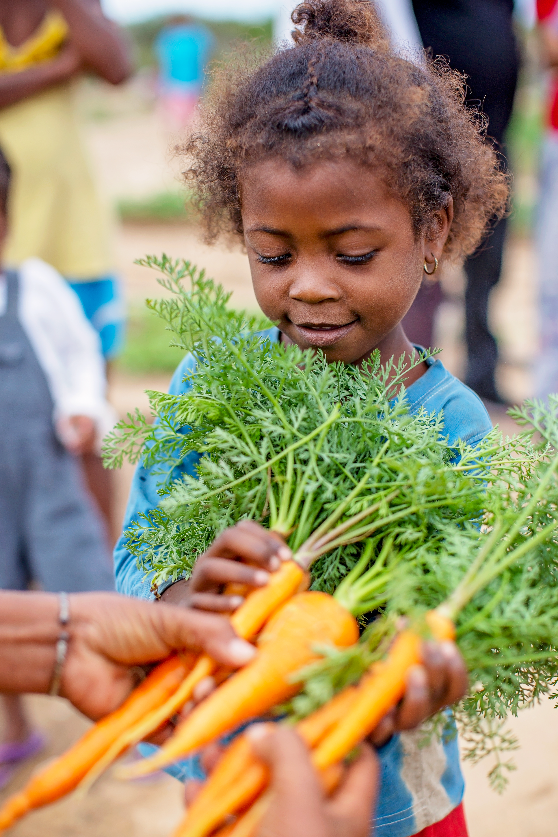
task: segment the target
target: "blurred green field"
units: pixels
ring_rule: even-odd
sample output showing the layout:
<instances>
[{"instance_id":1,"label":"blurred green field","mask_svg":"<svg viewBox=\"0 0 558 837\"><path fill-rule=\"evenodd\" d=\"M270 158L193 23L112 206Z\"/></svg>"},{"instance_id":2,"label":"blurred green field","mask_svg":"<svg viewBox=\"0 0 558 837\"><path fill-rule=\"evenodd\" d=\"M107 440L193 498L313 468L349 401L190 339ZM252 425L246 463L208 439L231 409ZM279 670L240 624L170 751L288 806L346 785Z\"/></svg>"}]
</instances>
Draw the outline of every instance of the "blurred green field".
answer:
<instances>
[{"instance_id":1,"label":"blurred green field","mask_svg":"<svg viewBox=\"0 0 558 837\"><path fill-rule=\"evenodd\" d=\"M179 349L170 345L174 336L166 330L165 323L152 311L145 306L137 306L131 308L128 313L126 336L124 349L115 362L116 368L121 371L131 375L142 375L156 373L172 373L183 356L183 352Z\"/></svg>"}]
</instances>

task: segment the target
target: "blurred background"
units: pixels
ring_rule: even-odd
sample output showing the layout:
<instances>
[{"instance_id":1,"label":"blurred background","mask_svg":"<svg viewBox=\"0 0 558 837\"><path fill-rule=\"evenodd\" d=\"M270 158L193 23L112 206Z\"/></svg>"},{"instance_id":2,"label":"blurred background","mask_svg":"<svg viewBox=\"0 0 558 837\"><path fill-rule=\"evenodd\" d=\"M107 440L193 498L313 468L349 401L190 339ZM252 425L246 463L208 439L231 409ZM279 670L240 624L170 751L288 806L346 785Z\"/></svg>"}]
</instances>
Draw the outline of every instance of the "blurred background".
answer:
<instances>
[{"instance_id":1,"label":"blurred background","mask_svg":"<svg viewBox=\"0 0 558 837\"><path fill-rule=\"evenodd\" d=\"M212 62L228 62L236 51L264 52L285 35L286 7L271 0L108 0L103 10L123 27L131 44L135 71L126 83L113 87L93 77L83 77L76 92L80 130L104 201L114 220L114 264L123 284L127 317L124 346L109 368L110 400L120 416L136 408L147 409L146 389L165 390L181 354L170 347L163 324L144 306L144 301L161 293L153 273L133 263L147 253L182 257L206 268L207 273L233 292L233 301L238 307L255 308L246 257L219 244L208 247L201 243L188 194L181 184L180 172L186 165L179 152L181 137L194 118L197 98L206 94L212 83L203 68ZM490 299L489 319L498 343L499 361L496 376L498 390L506 401L517 402L534 395L533 366L538 350L537 271L533 235L539 164L545 116L546 84L532 12L528 9L515 22L522 61L512 118L507 132L508 154L513 174L513 201L501 280ZM491 765L467 766L466 811L472 837L554 837L558 829L558 718L547 703L510 724L521 741L508 790L500 797L489 789L486 775ZM23 821L13 832L14 837L33 837L40 833L55 837L98 837L116 833L121 837L162 837L171 833L182 803L180 786L166 776L149 782L123 783L104 777L85 799L68 799ZM443 349L442 361L457 377L465 374L464 325L464 273L454 269L442 275L444 296L435 318L433 343ZM49 736L48 750L20 768L14 782L21 785L37 763L62 751L87 725L62 701L31 697L27 703L37 723ZM122 519L132 471L126 467L116 475L114 509L116 528ZM515 430L502 405L491 404L492 418L510 433ZM197 66L182 72L186 63Z\"/></svg>"}]
</instances>

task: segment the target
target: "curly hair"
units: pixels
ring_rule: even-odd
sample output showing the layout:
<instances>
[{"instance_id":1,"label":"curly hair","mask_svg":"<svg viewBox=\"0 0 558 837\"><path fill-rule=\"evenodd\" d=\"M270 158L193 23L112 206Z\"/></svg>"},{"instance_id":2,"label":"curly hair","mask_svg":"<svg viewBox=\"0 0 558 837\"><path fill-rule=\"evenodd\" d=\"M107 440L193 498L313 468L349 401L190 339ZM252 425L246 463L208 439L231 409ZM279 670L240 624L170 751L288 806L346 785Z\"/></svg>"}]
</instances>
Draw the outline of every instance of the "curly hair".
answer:
<instances>
[{"instance_id":1,"label":"curly hair","mask_svg":"<svg viewBox=\"0 0 558 837\"><path fill-rule=\"evenodd\" d=\"M431 225L433 213L447 205L449 195L453 198L454 218L443 255L459 259L475 251L491 219L502 216L506 210L509 190L507 177L495 149L485 141L485 120L480 114L465 107L465 80L441 61L423 60L419 64L394 54L371 0L309 0L299 4L292 14L294 46L280 49L258 67L217 73L211 98L203 105L199 128L187 139L181 150L189 157L189 168L184 177L192 184L208 241L225 232L243 236L240 182L244 168L266 157L280 157L298 168L320 160L348 157L365 165L381 169L389 188L407 204L416 236Z\"/></svg>"}]
</instances>

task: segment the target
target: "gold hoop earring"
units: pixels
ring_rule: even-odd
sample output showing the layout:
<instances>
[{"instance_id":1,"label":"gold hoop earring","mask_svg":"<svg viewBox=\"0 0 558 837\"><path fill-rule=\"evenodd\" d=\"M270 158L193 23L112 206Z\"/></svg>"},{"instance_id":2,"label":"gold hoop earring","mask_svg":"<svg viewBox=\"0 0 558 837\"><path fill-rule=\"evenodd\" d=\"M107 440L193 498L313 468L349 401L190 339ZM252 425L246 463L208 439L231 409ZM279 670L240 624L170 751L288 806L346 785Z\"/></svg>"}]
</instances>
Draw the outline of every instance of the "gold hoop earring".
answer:
<instances>
[{"instance_id":1,"label":"gold hoop earring","mask_svg":"<svg viewBox=\"0 0 558 837\"><path fill-rule=\"evenodd\" d=\"M424 262L423 269L426 274L426 275L430 276L434 274L438 268L438 260L435 256L434 258L434 262L433 269L429 270L427 268L429 263L425 260Z\"/></svg>"}]
</instances>

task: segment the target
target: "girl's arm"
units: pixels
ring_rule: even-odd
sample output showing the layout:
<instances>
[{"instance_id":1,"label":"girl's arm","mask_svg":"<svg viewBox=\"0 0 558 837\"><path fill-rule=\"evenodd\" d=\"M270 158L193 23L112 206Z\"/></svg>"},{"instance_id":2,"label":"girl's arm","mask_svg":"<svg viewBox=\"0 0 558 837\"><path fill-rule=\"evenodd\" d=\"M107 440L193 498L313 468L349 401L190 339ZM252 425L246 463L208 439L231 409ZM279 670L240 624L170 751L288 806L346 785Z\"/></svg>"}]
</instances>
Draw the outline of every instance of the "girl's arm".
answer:
<instances>
[{"instance_id":1,"label":"girl's arm","mask_svg":"<svg viewBox=\"0 0 558 837\"><path fill-rule=\"evenodd\" d=\"M81 57L83 64L89 69L108 82L115 85L124 82L132 74L132 66L128 44L118 26L104 16L99 0L50 0L52 6L59 10L69 26L71 42Z\"/></svg>"}]
</instances>

